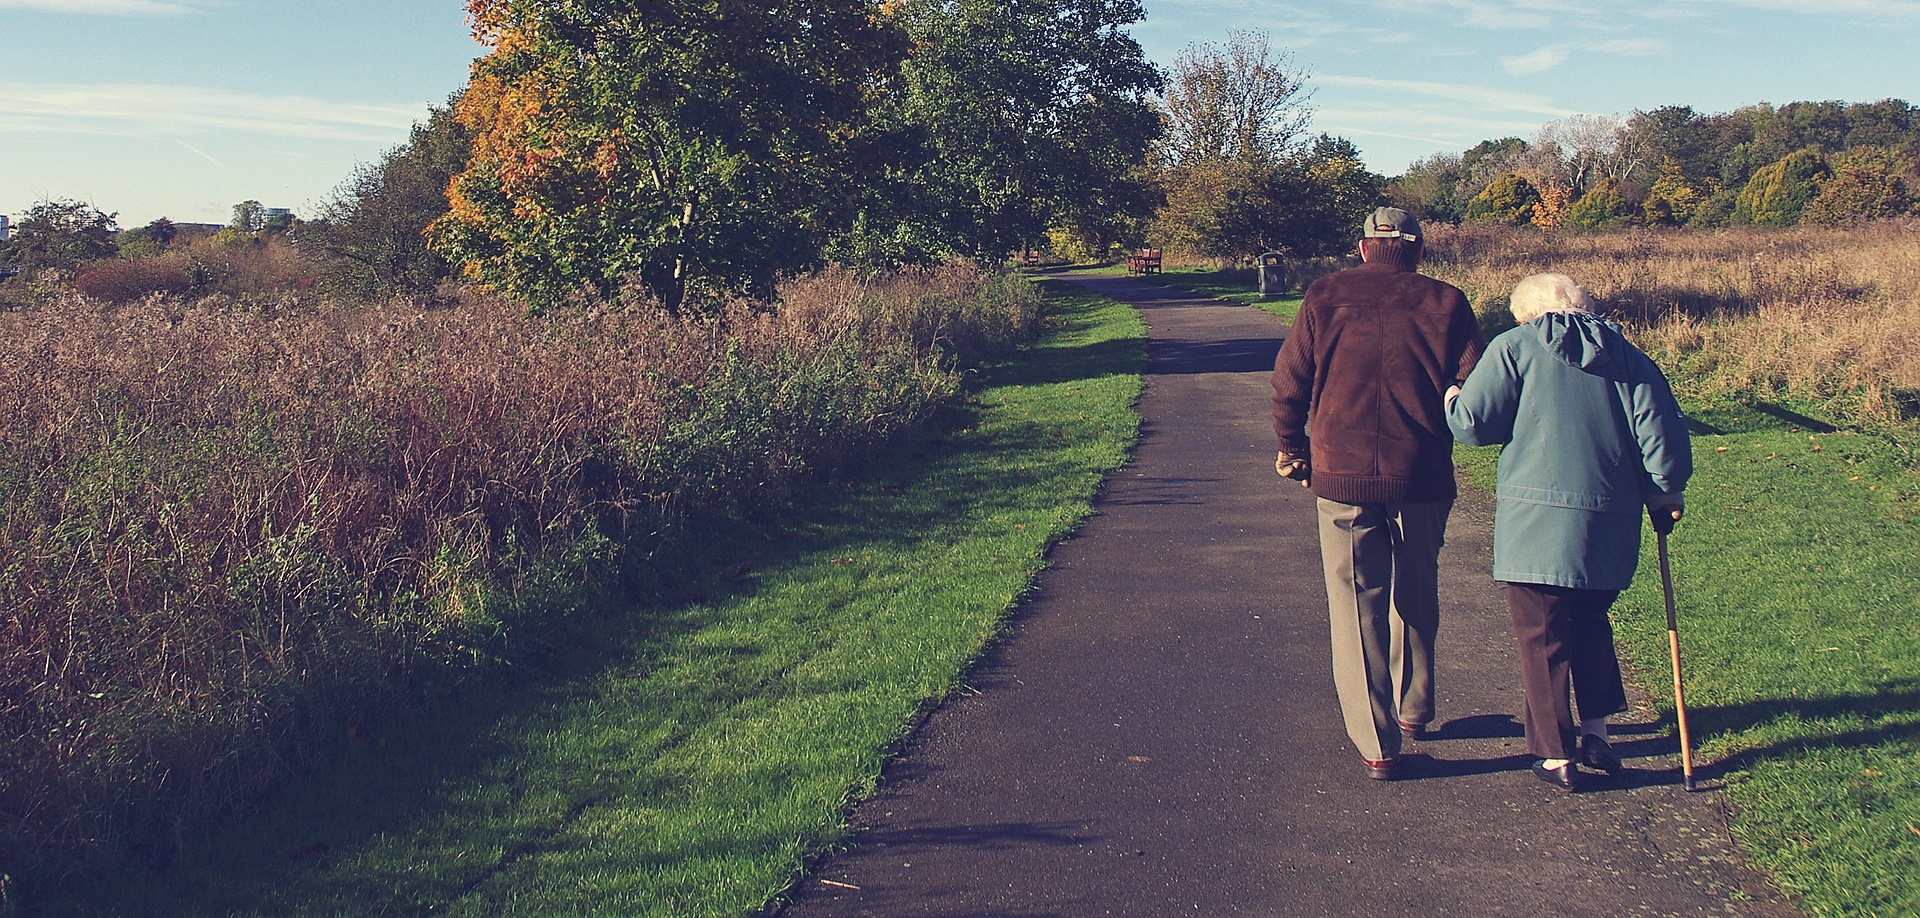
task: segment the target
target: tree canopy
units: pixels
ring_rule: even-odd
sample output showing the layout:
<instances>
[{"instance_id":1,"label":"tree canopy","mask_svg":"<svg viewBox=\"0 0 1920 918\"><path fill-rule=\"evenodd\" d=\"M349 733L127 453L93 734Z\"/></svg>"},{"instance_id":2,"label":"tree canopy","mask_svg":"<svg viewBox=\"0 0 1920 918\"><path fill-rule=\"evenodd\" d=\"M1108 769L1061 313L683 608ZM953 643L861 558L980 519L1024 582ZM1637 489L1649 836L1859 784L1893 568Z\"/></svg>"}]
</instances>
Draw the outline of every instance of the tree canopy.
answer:
<instances>
[{"instance_id":1,"label":"tree canopy","mask_svg":"<svg viewBox=\"0 0 1920 918\"><path fill-rule=\"evenodd\" d=\"M1545 125L1531 143L1515 138L1485 141L1460 155L1442 154L1417 162L1391 184L1389 193L1399 205L1431 219L1492 218L1522 223L1504 208L1460 208L1459 201L1511 191L1491 187L1510 175L1522 177L1536 190L1535 223L1581 227L1625 224L1712 226L1731 224L1787 225L1803 220L1830 223L1914 214L1916 203L1910 191L1920 179L1920 109L1896 98L1867 103L1795 102L1778 106L1762 103L1719 114L1702 114L1687 106L1671 105L1618 118L1578 115Z\"/></svg>"}]
</instances>

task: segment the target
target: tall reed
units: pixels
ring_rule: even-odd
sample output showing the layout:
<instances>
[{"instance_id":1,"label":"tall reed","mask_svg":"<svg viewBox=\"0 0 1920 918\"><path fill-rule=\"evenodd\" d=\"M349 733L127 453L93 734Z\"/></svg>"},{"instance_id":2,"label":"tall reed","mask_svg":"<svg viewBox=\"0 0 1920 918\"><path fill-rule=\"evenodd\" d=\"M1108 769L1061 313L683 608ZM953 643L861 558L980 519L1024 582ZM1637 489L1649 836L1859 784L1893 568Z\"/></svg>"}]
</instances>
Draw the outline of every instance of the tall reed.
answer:
<instances>
[{"instance_id":1,"label":"tall reed","mask_svg":"<svg viewBox=\"0 0 1920 918\"><path fill-rule=\"evenodd\" d=\"M1914 305L1920 286L1920 221L1874 222L1848 228L1734 229L1713 231L1645 230L1588 235L1478 226L1434 230L1425 271L1462 287L1483 313L1501 313L1516 281L1540 270L1569 274L1591 291L1609 315L1629 325L1637 342L1667 359L1677 385L1698 400L1781 399L1824 407L1837 417L1871 425L1913 421L1920 406L1920 309Z\"/></svg>"},{"instance_id":2,"label":"tall reed","mask_svg":"<svg viewBox=\"0 0 1920 918\"><path fill-rule=\"evenodd\" d=\"M958 389L959 369L1029 336L1040 321L1038 297L1024 283L959 265L870 280L839 271L785 283L778 306L738 302L707 316L673 316L639 300L530 314L484 296L434 310L405 306L264 311L154 297L120 308L77 297L0 318L0 802L0 873L45 870L83 856L163 856L207 821L249 806L289 771L427 687L473 676L556 615L588 614L626 568L671 537L670 521L690 512L769 513L809 480L846 468L919 423Z\"/></svg>"}]
</instances>

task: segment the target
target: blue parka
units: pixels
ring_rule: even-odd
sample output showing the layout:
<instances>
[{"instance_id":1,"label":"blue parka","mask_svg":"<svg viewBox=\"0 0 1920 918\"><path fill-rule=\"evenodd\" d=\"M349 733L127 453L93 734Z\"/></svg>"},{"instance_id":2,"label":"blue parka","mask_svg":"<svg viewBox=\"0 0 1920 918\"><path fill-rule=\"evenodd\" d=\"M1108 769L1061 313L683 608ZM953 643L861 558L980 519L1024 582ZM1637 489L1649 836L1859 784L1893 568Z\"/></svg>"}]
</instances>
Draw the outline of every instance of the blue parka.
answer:
<instances>
[{"instance_id":1,"label":"blue parka","mask_svg":"<svg viewBox=\"0 0 1920 918\"><path fill-rule=\"evenodd\" d=\"M1621 590L1629 586L1637 566L1643 506L1655 496L1680 494L1693 470L1687 424L1662 373L1613 323L1587 314L1550 312L1498 336L1447 406L1447 420L1457 440L1470 445L1506 444L1499 458L1494 544L1494 580L1597 590Z\"/></svg>"}]
</instances>

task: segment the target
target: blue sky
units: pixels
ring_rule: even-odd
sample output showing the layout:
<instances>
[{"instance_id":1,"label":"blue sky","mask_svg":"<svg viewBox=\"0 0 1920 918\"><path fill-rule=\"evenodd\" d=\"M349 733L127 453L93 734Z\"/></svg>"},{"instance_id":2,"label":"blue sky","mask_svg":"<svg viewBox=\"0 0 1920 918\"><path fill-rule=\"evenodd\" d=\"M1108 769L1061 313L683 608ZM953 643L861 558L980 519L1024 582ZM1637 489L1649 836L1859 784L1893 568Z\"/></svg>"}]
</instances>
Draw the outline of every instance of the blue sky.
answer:
<instances>
[{"instance_id":1,"label":"blue sky","mask_svg":"<svg viewBox=\"0 0 1920 918\"><path fill-rule=\"evenodd\" d=\"M179 222L227 222L233 204L248 199L309 214L355 167L406 139L408 127L461 86L476 53L457 0L0 0L0 212L16 215L41 199L73 197L118 215L123 228L164 216ZM1310 76L1315 129L1351 138L1374 170L1395 175L1413 160L1502 136L1532 137L1544 123L1574 114L1623 115L1672 103L1717 113L1760 101L1920 99L1920 0L1146 0L1148 18L1132 30L1151 58L1166 68L1189 43L1225 40L1230 28L1260 28Z\"/></svg>"}]
</instances>

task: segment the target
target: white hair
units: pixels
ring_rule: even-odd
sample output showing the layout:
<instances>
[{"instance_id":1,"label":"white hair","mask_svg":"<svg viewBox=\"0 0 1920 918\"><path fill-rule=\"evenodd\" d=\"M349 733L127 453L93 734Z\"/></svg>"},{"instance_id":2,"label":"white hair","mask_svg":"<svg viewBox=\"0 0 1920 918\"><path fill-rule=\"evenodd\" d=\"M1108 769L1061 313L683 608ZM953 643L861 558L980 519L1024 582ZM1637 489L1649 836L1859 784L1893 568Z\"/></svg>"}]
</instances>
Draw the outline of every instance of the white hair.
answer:
<instances>
[{"instance_id":1,"label":"white hair","mask_svg":"<svg viewBox=\"0 0 1920 918\"><path fill-rule=\"evenodd\" d=\"M1567 275L1553 273L1542 273L1527 277L1517 284L1510 298L1510 308L1516 322L1523 324L1548 312L1589 313L1593 308L1593 302L1589 294Z\"/></svg>"}]
</instances>

